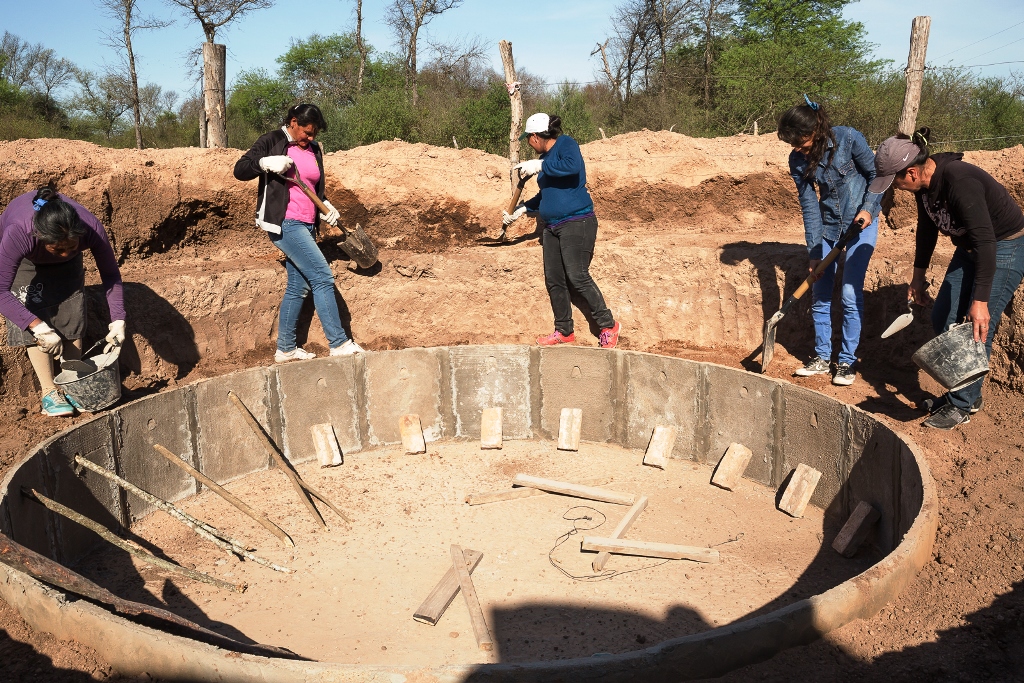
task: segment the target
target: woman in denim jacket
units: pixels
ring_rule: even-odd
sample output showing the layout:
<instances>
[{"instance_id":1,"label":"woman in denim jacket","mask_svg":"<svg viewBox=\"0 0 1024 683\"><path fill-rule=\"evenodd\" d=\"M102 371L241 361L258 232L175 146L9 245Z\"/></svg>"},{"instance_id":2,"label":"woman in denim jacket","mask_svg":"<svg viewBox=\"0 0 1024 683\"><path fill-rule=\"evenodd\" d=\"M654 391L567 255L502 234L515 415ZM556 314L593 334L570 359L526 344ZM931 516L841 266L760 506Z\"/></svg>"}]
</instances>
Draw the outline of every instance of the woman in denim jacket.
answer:
<instances>
[{"instance_id":1,"label":"woman in denim jacket","mask_svg":"<svg viewBox=\"0 0 1024 683\"><path fill-rule=\"evenodd\" d=\"M778 138L794 147L789 157L790 172L795 182L801 206L810 261L808 267L811 272L851 225L860 220L865 226L859 235L847 244L842 279L841 301L843 310L842 341L832 384L850 386L856 378L853 368L860 339L864 304L863 287L866 271L878 237L877 217L880 209L881 195L868 192L868 185L875 177L874 154L861 133L850 127L832 126L823 107L805 97L806 104L792 107L783 114L778 125ZM798 377L829 373L832 353L831 306L837 263L833 262L812 286L812 315L815 331L815 356L795 373Z\"/></svg>"}]
</instances>

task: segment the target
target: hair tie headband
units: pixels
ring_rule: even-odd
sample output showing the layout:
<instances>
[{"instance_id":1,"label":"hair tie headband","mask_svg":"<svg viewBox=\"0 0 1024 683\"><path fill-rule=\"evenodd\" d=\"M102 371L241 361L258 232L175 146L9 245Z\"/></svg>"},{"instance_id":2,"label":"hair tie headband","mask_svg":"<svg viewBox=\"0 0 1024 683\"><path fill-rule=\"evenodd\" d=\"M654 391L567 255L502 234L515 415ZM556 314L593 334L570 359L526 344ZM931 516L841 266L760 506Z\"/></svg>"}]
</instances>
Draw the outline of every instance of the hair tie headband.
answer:
<instances>
[{"instance_id":1,"label":"hair tie headband","mask_svg":"<svg viewBox=\"0 0 1024 683\"><path fill-rule=\"evenodd\" d=\"M820 106L818 103L811 101L805 92L804 97L806 103L812 110L817 111L819 110Z\"/></svg>"},{"instance_id":2,"label":"hair tie headband","mask_svg":"<svg viewBox=\"0 0 1024 683\"><path fill-rule=\"evenodd\" d=\"M47 200L41 199L35 199L33 202L33 208L36 212L40 211L43 206L47 204Z\"/></svg>"}]
</instances>

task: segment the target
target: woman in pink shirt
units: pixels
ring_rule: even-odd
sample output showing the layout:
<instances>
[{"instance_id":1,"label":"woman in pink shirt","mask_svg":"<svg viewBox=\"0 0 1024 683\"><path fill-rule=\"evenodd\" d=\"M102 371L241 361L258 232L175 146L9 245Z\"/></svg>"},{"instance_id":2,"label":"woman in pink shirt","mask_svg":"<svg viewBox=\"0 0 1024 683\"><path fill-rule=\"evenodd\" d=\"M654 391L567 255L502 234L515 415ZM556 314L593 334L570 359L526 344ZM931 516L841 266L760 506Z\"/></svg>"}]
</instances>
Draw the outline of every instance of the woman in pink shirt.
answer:
<instances>
[{"instance_id":1,"label":"woman in pink shirt","mask_svg":"<svg viewBox=\"0 0 1024 683\"><path fill-rule=\"evenodd\" d=\"M336 226L339 214L325 198L322 150L314 140L319 131L326 130L326 123L319 108L311 104L300 104L289 109L281 128L261 136L234 167L234 177L244 181L259 178L256 224L268 233L270 240L284 253L288 280L279 315L276 362L310 359L316 355L297 346L296 333L299 315L305 298L312 292L315 308L328 341L331 356L348 355L363 351L347 334L342 325L335 293L333 273L315 241L315 235L320 219ZM312 188L331 212L325 215L319 213L311 200L296 186L284 179L297 176Z\"/></svg>"}]
</instances>

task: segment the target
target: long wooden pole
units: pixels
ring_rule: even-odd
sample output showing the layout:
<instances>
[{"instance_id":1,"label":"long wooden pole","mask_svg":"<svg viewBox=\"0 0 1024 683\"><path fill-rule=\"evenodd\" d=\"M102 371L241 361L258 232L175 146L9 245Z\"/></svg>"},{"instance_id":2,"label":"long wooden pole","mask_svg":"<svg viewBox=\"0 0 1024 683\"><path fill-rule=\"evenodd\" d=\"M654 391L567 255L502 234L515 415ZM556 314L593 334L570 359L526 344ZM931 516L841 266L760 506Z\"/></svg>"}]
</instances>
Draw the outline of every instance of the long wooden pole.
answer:
<instances>
[{"instance_id":1,"label":"long wooden pole","mask_svg":"<svg viewBox=\"0 0 1024 683\"><path fill-rule=\"evenodd\" d=\"M187 578L241 593L246 590L246 583L232 584L162 559L135 546L120 538L98 523L46 497L33 489L22 488L22 494L43 505L48 509L89 529L108 542L145 562L165 570L186 576Z\"/></svg>"},{"instance_id":2,"label":"long wooden pole","mask_svg":"<svg viewBox=\"0 0 1024 683\"><path fill-rule=\"evenodd\" d=\"M520 85L517 80L517 76L514 61L511 42L502 39L499 43L499 48L503 64L506 86L511 101L511 121L509 143L509 151L510 167L518 164L520 160L519 156L520 146L519 136L522 130L523 110L522 95ZM514 179L511 186L515 186Z\"/></svg>"},{"instance_id":3,"label":"long wooden pole","mask_svg":"<svg viewBox=\"0 0 1024 683\"><path fill-rule=\"evenodd\" d=\"M294 547L295 543L286 532L267 518L265 514L251 507L225 489L217 483L161 445L156 443L153 448L168 460L186 472L219 495L280 539L286 545Z\"/></svg>"},{"instance_id":4,"label":"long wooden pole","mask_svg":"<svg viewBox=\"0 0 1024 683\"><path fill-rule=\"evenodd\" d=\"M905 74L907 84L903 106L898 124L898 132L907 135L912 135L916 128L916 123L919 110L928 39L930 30L931 16L918 16L913 19L910 41L910 46Z\"/></svg>"}]
</instances>

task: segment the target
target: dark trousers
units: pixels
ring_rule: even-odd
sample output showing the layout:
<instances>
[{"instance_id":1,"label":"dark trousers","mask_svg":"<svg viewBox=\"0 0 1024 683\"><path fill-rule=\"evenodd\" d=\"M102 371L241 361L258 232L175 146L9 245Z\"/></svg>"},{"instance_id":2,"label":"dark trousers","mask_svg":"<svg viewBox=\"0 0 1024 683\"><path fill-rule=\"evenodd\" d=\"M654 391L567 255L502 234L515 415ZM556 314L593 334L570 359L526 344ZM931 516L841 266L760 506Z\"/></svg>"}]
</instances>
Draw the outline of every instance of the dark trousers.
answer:
<instances>
[{"instance_id":1,"label":"dark trousers","mask_svg":"<svg viewBox=\"0 0 1024 683\"><path fill-rule=\"evenodd\" d=\"M544 229L542 240L545 281L555 319L555 329L566 337L574 332L569 286L583 297L590 309L595 323L602 329L614 327L614 319L589 271L595 247L598 226L596 217L591 216L582 220L569 221L558 226L554 230Z\"/></svg>"},{"instance_id":2,"label":"dark trousers","mask_svg":"<svg viewBox=\"0 0 1024 683\"><path fill-rule=\"evenodd\" d=\"M943 332L952 324L964 320L973 299L973 288L976 270L975 254L964 249L957 248L951 260L940 289L936 296L932 313L932 324L936 334ZM1012 299L1024 276L1024 238L997 242L996 265L988 306L991 318L986 343L987 355L991 354L992 342L1003 312ZM966 411L981 395L984 377L955 392L949 392L949 399L952 404Z\"/></svg>"}]
</instances>

